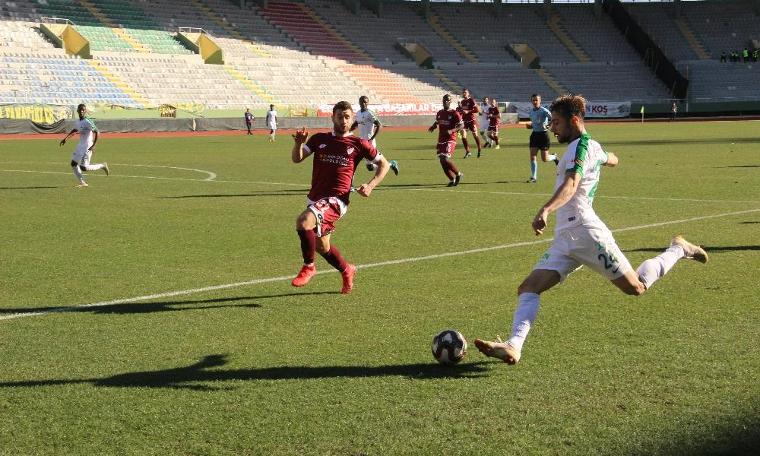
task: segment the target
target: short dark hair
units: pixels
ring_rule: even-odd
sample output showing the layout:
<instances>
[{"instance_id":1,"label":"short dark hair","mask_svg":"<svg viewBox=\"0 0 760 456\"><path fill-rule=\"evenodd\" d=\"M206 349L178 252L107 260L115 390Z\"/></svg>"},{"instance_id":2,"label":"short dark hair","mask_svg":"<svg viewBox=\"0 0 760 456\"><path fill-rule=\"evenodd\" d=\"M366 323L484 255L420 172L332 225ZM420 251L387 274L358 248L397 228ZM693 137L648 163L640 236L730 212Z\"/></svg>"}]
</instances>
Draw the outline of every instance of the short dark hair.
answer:
<instances>
[{"instance_id":1,"label":"short dark hair","mask_svg":"<svg viewBox=\"0 0 760 456\"><path fill-rule=\"evenodd\" d=\"M365 95L363 95L359 97L359 102L361 103L363 101L368 103L369 102L369 98Z\"/></svg>"},{"instance_id":2,"label":"short dark hair","mask_svg":"<svg viewBox=\"0 0 760 456\"><path fill-rule=\"evenodd\" d=\"M537 93L535 93L531 95L531 99L538 97L536 98L541 98L541 95Z\"/></svg>"},{"instance_id":3,"label":"short dark hair","mask_svg":"<svg viewBox=\"0 0 760 456\"><path fill-rule=\"evenodd\" d=\"M585 117L586 101L582 95L565 94L555 99L552 104L550 110L557 113L564 118L569 119L573 116L578 115L582 120Z\"/></svg>"},{"instance_id":4,"label":"short dark hair","mask_svg":"<svg viewBox=\"0 0 760 456\"><path fill-rule=\"evenodd\" d=\"M86 105L83 103L82 103L77 106L77 112L79 112L82 108L86 108Z\"/></svg>"},{"instance_id":5,"label":"short dark hair","mask_svg":"<svg viewBox=\"0 0 760 456\"><path fill-rule=\"evenodd\" d=\"M334 105L333 110L333 114L340 110L340 111L344 111L349 110L353 111L352 105L347 101L340 101Z\"/></svg>"}]
</instances>

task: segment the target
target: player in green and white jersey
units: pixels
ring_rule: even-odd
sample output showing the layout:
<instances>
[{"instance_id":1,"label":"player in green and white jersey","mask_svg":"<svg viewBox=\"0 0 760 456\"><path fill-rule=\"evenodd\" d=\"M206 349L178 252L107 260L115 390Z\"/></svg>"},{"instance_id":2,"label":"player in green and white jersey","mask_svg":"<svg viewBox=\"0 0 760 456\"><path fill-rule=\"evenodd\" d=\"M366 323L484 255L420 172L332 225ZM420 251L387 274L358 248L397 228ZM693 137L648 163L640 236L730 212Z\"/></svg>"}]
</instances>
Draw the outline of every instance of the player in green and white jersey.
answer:
<instances>
[{"instance_id":1,"label":"player in green and white jersey","mask_svg":"<svg viewBox=\"0 0 760 456\"><path fill-rule=\"evenodd\" d=\"M377 148L375 139L382 127L381 123L375 113L368 107L370 99L366 96L361 96L359 99L360 110L355 113L355 120L350 129L352 131L358 127L359 131L359 137L367 140L376 148ZM395 175L399 175L399 168L397 160L389 160L390 166ZM371 162L367 161L366 166L369 171L376 171L377 165Z\"/></svg>"},{"instance_id":2,"label":"player in green and white jersey","mask_svg":"<svg viewBox=\"0 0 760 456\"><path fill-rule=\"evenodd\" d=\"M607 152L586 132L584 124L585 98L575 95L565 95L556 99L551 107L551 129L560 143L568 143L568 148L558 164L558 172L553 195L539 210L531 223L536 236L544 233L550 213L556 212L555 238L550 248L540 258L533 270L518 288L518 304L514 314L511 336L507 342L491 342L477 339L473 342L481 352L488 356L499 358L509 364L516 364L521 356L523 344L539 309L539 295L565 280L569 274L585 265L606 278L626 294L637 296L642 294L669 271L680 258L690 258L706 264L708 258L707 253L700 247L690 243L681 236L674 237L669 247L661 254L643 262L635 271L616 243L611 232L594 211L592 205L599 181L602 166L614 167L620 161L615 154Z\"/></svg>"}]
</instances>

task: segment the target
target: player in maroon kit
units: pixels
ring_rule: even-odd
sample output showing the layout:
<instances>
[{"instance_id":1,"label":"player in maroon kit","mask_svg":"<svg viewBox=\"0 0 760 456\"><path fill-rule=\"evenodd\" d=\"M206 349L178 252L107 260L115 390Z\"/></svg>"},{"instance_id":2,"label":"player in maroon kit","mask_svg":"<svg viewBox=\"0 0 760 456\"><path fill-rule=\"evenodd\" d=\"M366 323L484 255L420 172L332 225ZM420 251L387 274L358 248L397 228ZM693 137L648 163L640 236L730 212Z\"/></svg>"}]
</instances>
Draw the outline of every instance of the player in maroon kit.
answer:
<instances>
[{"instance_id":1,"label":"player in maroon kit","mask_svg":"<svg viewBox=\"0 0 760 456\"><path fill-rule=\"evenodd\" d=\"M353 136L349 130L356 118L350 103L346 101L341 101L334 105L332 118L333 131L329 133L316 133L309 138L309 133L303 128L295 133L292 151L292 162L299 163L314 154L311 188L307 198L307 207L297 218L296 227L301 243L304 265L292 282L295 287L305 286L317 272L314 262L316 251L331 265L341 272L343 281L341 293L347 294L352 291L356 266L347 262L336 247L330 243L331 234L334 230L334 224L347 212L354 173L362 160L368 160L378 165L374 175L369 181L354 190L363 197L369 197L372 191L384 178L390 167L388 161L366 140Z\"/></svg>"},{"instance_id":2,"label":"player in maroon kit","mask_svg":"<svg viewBox=\"0 0 760 456\"><path fill-rule=\"evenodd\" d=\"M470 150L467 138L467 131L470 131L476 143L478 151L477 156L479 159L481 155L481 143L478 134L478 128L477 115L480 111L477 102L472 98L468 89L463 89L462 98L459 107L464 123L464 128L462 131L462 140L465 151L464 159L471 156Z\"/></svg>"},{"instance_id":3,"label":"player in maroon kit","mask_svg":"<svg viewBox=\"0 0 760 456\"><path fill-rule=\"evenodd\" d=\"M433 132L438 126L439 130L437 149L437 153L443 171L450 180L448 187L457 186L460 182L462 175L451 160L454 151L456 146L456 137L458 132L462 130L464 126L461 115L454 109L450 108L452 97L447 93L442 99L443 109L437 112L435 121L429 128L429 132Z\"/></svg>"},{"instance_id":4,"label":"player in maroon kit","mask_svg":"<svg viewBox=\"0 0 760 456\"><path fill-rule=\"evenodd\" d=\"M487 111L488 124L488 137L493 141L494 145L494 149L500 149L499 140L499 127L501 118L500 113L496 99L490 99L490 106Z\"/></svg>"}]
</instances>

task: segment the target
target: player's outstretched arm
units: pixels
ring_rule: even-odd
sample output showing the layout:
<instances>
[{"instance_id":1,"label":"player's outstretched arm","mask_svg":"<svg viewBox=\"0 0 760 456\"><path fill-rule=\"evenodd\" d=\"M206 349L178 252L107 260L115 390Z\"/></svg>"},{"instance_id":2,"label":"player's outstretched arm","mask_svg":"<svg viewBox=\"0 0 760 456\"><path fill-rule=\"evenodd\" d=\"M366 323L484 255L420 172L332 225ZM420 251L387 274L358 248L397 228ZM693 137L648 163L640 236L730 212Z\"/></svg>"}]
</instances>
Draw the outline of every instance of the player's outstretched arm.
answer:
<instances>
[{"instance_id":1,"label":"player's outstretched arm","mask_svg":"<svg viewBox=\"0 0 760 456\"><path fill-rule=\"evenodd\" d=\"M571 170L566 173L565 179L559 188L558 187L548 202L539 209L531 224L534 231L537 236L542 234L547 225L549 215L565 204L570 200L577 190L581 180L581 175Z\"/></svg>"},{"instance_id":2,"label":"player's outstretched arm","mask_svg":"<svg viewBox=\"0 0 760 456\"><path fill-rule=\"evenodd\" d=\"M292 135L294 139L294 144L291 153L293 162L298 163L302 162L309 154L305 152L303 147L307 140L309 135L304 126L302 129L296 131L294 135Z\"/></svg>"},{"instance_id":3,"label":"player's outstretched arm","mask_svg":"<svg viewBox=\"0 0 760 456\"><path fill-rule=\"evenodd\" d=\"M607 162L604 163L604 165L609 167L613 167L617 166L619 162L619 158L613 153L611 152L607 152Z\"/></svg>"},{"instance_id":4,"label":"player's outstretched arm","mask_svg":"<svg viewBox=\"0 0 760 456\"><path fill-rule=\"evenodd\" d=\"M369 197L372 191L384 178L390 168L390 163L381 155L380 160L377 164L378 165L374 175L370 181L362 185L356 189L357 193L364 197Z\"/></svg>"},{"instance_id":5,"label":"player's outstretched arm","mask_svg":"<svg viewBox=\"0 0 760 456\"><path fill-rule=\"evenodd\" d=\"M428 129L429 132L433 132L437 127L438 126L438 122L436 120Z\"/></svg>"},{"instance_id":6,"label":"player's outstretched arm","mask_svg":"<svg viewBox=\"0 0 760 456\"><path fill-rule=\"evenodd\" d=\"M76 129L72 129L67 135L67 136L60 141L59 146L61 146L65 145L66 141L70 136L79 131Z\"/></svg>"}]
</instances>

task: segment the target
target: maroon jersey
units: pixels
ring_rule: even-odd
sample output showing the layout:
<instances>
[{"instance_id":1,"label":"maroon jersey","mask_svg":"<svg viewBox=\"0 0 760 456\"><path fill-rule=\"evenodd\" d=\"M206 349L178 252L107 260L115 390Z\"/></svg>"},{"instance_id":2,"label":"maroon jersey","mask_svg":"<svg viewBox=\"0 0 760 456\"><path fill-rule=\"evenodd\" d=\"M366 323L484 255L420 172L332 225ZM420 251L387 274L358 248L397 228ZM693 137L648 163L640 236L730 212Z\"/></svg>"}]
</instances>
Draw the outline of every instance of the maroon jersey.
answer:
<instances>
[{"instance_id":1,"label":"maroon jersey","mask_svg":"<svg viewBox=\"0 0 760 456\"><path fill-rule=\"evenodd\" d=\"M461 114L452 108L447 111L441 108L436 115L436 122L438 123L439 133L438 142L456 141L456 132L451 133L447 132L454 129L462 120Z\"/></svg>"},{"instance_id":2,"label":"maroon jersey","mask_svg":"<svg viewBox=\"0 0 760 456\"><path fill-rule=\"evenodd\" d=\"M317 133L310 137L304 146L305 153L313 153L314 157L311 188L308 197L311 201L317 201L323 198L332 197L338 197L348 205L350 191L354 173L356 169L363 159L374 160L378 154L377 150L368 141L352 135L344 137L339 137L331 133Z\"/></svg>"},{"instance_id":3,"label":"maroon jersey","mask_svg":"<svg viewBox=\"0 0 760 456\"><path fill-rule=\"evenodd\" d=\"M489 127L494 128L499 126L500 122L500 111L498 107L489 107L488 112L487 110L488 116Z\"/></svg>"},{"instance_id":4,"label":"maroon jersey","mask_svg":"<svg viewBox=\"0 0 760 456\"><path fill-rule=\"evenodd\" d=\"M460 102L460 106L463 112L463 120L467 122L472 122L476 121L476 115L479 111L479 107L475 101L472 97L464 99ZM466 113L464 111L470 111Z\"/></svg>"}]
</instances>

